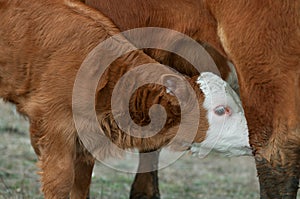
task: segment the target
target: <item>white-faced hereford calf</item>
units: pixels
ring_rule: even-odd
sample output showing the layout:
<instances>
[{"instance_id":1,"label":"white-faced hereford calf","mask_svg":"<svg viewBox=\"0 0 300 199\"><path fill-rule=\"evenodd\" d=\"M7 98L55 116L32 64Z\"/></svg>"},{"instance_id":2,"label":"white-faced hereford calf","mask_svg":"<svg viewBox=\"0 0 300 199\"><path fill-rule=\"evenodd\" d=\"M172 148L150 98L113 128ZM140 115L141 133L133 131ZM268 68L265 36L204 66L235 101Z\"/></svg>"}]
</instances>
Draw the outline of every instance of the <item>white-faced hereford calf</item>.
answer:
<instances>
[{"instance_id":1,"label":"white-faced hereford calf","mask_svg":"<svg viewBox=\"0 0 300 199\"><path fill-rule=\"evenodd\" d=\"M39 158L39 163L41 170L42 189L46 198L84 198L87 194L89 188L94 159L85 149L80 142L73 119L72 110L72 92L77 72L88 53L102 41L111 36L119 33L118 29L104 16L79 2L70 0L63 1L59 0L10 0L0 2L0 96L5 100L15 104L19 112L28 117L30 122L30 132L32 144ZM179 75L165 75L161 77L161 81L166 83L168 89L160 85L150 85L140 88L135 92L130 101L131 112L133 120L140 125L147 124L149 120L148 111L153 104L157 103L164 106L167 114L167 121L163 129L153 137L143 139L130 136L119 129L113 117L110 102L113 89L118 79L131 69L144 63L157 63L141 51L136 50L116 59L105 73L98 86L95 100L98 120L106 136L121 149L136 148L140 150L154 150L167 144L176 134L176 128L180 122L181 109L184 104L179 104L174 95L182 95L187 88L177 84L177 80L182 79ZM205 73L191 78L185 78L196 94L201 113L199 127L194 141L204 143L208 146L215 143L214 148L219 151L239 155L251 153L248 142L248 136L245 118L237 97L221 79L210 73ZM230 134L221 134L218 142L210 138L219 133L218 127L224 122L230 130ZM212 103L215 92L218 96L221 91L222 96L217 103ZM122 37L119 42L125 46L131 44ZM104 145L102 151L110 152ZM186 106L196 106L186 102ZM193 118L189 121L181 121L193 123ZM187 101L190 95L185 95ZM143 75L136 77L143 79ZM89 117L85 121L89 123ZM102 154L103 158L108 154ZM148 75L144 73L145 79Z\"/></svg>"},{"instance_id":2,"label":"white-faced hereford calf","mask_svg":"<svg viewBox=\"0 0 300 199\"><path fill-rule=\"evenodd\" d=\"M200 26L205 26L211 22L204 17L200 19L196 16L206 13L202 2L186 1L159 1L155 0L151 1L147 1L133 0L129 1L111 0L85 0L84 2L88 5L97 9L106 16L112 20L121 31L144 27L160 27L167 28L181 32L187 35L204 46L214 60L220 72L222 78L226 80L235 91L238 92L238 88L237 77L234 70L230 69L232 65L225 58L213 48L211 46L201 42L201 40L206 32L200 31L198 30ZM138 198L143 196L150 198L154 197L159 198L158 180L157 171L154 169L158 167L153 162L157 162L159 152L153 153L153 157L148 162L144 157L140 162L140 167L145 167L147 163L153 166L153 171L145 173L137 173L133 185L132 183L131 198ZM188 76L192 77L199 74L199 73L194 66L185 60L173 53L164 51L157 49L144 49L144 52L157 61L173 68L179 72ZM175 49L184 48L181 41L179 40L172 44ZM212 44L217 44L220 50L221 46L218 42L218 36L211 34L211 39L216 42ZM194 58L197 59L199 55L195 55ZM164 42L163 37L160 42ZM166 45L170 45L168 42Z\"/></svg>"},{"instance_id":3,"label":"white-faced hereford calf","mask_svg":"<svg viewBox=\"0 0 300 199\"><path fill-rule=\"evenodd\" d=\"M198 0L176 1L167 0L163 1L154 0L150 1L122 1L122 7L119 0L87 0L88 4L97 8L111 19L121 30L131 28L147 26L156 26L174 29L192 36L196 40L208 43L234 63L238 74L242 101L249 127L250 135L250 142L256 151L256 163L260 184L261 198L296 198L300 174L300 85L300 2L292 0L275 1L245 0L236 1L226 0Z\"/></svg>"}]
</instances>

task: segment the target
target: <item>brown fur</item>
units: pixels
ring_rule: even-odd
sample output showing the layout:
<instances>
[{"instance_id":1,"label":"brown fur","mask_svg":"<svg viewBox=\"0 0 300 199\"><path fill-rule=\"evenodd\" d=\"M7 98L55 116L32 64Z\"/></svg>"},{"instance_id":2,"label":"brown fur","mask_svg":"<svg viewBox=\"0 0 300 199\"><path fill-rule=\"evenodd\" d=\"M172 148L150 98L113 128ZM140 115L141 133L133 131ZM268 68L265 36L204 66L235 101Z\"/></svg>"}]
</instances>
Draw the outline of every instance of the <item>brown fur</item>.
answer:
<instances>
[{"instance_id":1,"label":"brown fur","mask_svg":"<svg viewBox=\"0 0 300 199\"><path fill-rule=\"evenodd\" d=\"M167 0L162 2L162 1L153 0L149 1L133 0L129 1L109 0L85 0L86 4L99 10L113 21L121 31L142 27L162 27L176 30L185 34L202 44L214 60L218 68L223 79L227 80L231 71L227 63L227 59L224 57L209 45L202 43L201 39L204 37L209 38L208 42L213 46L217 47L221 52L223 54L222 48L218 40L218 36L214 34L208 34L204 31L198 31L199 27L203 27L213 29L207 32L208 33L212 31L215 27L204 25L214 23L214 20L204 16L209 16L208 10L206 10L202 1L194 1L190 0L186 1L175 1L177 2ZM155 49L146 49L144 52L159 62L174 68L181 73L191 76L197 75L198 71L188 62L177 55L172 53ZM143 187L138 187L139 183L134 180L134 189L130 191L132 195L137 195L142 191ZM151 179L142 179L149 176L137 172L135 180L138 180L151 181ZM159 191L152 193L147 192L149 198L159 195ZM231 85L237 93L240 93L236 82ZM158 184L154 184L153 191L158 190ZM176 48L180 48L180 41L175 46ZM129 7L131 11L127 11ZM118 6L121 4L125 6Z\"/></svg>"},{"instance_id":2,"label":"brown fur","mask_svg":"<svg viewBox=\"0 0 300 199\"><path fill-rule=\"evenodd\" d=\"M300 136L299 132L300 124L300 39L300 1L288 0L278 1L242 0L238 1L226 0L202 0L172 1L168 0L162 1L122 1L122 7L118 0L88 0L87 3L99 9L113 21L122 30L138 27L149 26L157 26L169 28L188 34L198 41L207 42L233 62L238 73L242 100L250 132L250 142L255 149L257 168L260 181L261 193L261 198L296 198L300 174Z\"/></svg>"},{"instance_id":3,"label":"brown fur","mask_svg":"<svg viewBox=\"0 0 300 199\"><path fill-rule=\"evenodd\" d=\"M236 67L240 82L241 95L250 131L250 142L255 147L258 173L260 179L261 189L261 197L266 198L296 198L300 173L300 136L299 132L300 124L300 88L299 84L300 72L300 6L299 2L286 0L282 1L241 1L237 4L225 0L223 1L207 1L210 10L212 14L218 22L218 33L220 37L224 48L229 58L232 59ZM230 15L228 11L230 8Z\"/></svg>"},{"instance_id":4,"label":"brown fur","mask_svg":"<svg viewBox=\"0 0 300 199\"><path fill-rule=\"evenodd\" d=\"M30 0L11 0L0 3L0 96L5 100L16 104L18 111L29 118L30 124L31 141L35 151L39 157L39 164L41 169L42 189L46 198L67 198L70 193L70 198L84 198L88 192L94 160L90 154L83 148L78 139L72 113L72 90L78 69L88 53L100 42L113 35L119 33L118 29L107 18L76 1L68 0L46 0L42 1ZM135 147L141 150L151 150L165 145L175 136L177 127L180 121L180 110L178 102L175 97L168 94L162 86L156 85L149 85L138 89L131 99L130 104L130 109L133 119L139 124L145 125L149 122L148 110L154 102L165 106L168 118L167 123L162 131L153 137L143 139L130 137L119 129L112 117L110 103L107 103L111 96L112 89L116 83L117 77L121 77L125 72L136 66L146 63L154 63L156 62L141 51L133 51L116 60L106 72L104 78L98 86L96 101L97 116L101 126L105 130L105 134L116 144L122 148L131 148ZM199 131L195 139L199 143L204 139L208 124L205 114L201 114ZM195 77L187 79L195 90L199 101L199 106L203 101L203 96L195 82ZM130 44L124 38L121 44ZM193 119L184 122L194 123ZM206 113L204 109L200 106L202 113ZM195 106L189 103L187 98L187 105ZM148 98L144 97L146 92Z\"/></svg>"},{"instance_id":5,"label":"brown fur","mask_svg":"<svg viewBox=\"0 0 300 199\"><path fill-rule=\"evenodd\" d=\"M172 1L167 0L162 2L157 0L145 1L134 0L132 1L121 1L124 6L120 6L120 0L106 0L102 1L98 0L85 0L86 4L99 10L105 15L111 19L121 31L142 27L160 27L172 29L184 33L200 43L202 43L199 39L204 37L209 39L210 44L218 49L222 49L217 36L208 34L204 31L198 31L199 27L211 27L204 24L209 24L208 18L201 17L199 16L208 15L208 11L204 8L202 1L194 1L190 0L186 1L177 1L174 5ZM198 75L198 71L189 63L175 54L159 50L148 49L144 51L153 58L161 63L171 66L181 73L190 76ZM209 45L203 44L203 45L215 61L220 71L222 78L226 80L230 72L230 69L227 64L226 59ZM180 42L177 43L176 48L180 47ZM184 12L178 12L178 10L184 10ZM130 12L128 12L128 8L130 8Z\"/></svg>"}]
</instances>

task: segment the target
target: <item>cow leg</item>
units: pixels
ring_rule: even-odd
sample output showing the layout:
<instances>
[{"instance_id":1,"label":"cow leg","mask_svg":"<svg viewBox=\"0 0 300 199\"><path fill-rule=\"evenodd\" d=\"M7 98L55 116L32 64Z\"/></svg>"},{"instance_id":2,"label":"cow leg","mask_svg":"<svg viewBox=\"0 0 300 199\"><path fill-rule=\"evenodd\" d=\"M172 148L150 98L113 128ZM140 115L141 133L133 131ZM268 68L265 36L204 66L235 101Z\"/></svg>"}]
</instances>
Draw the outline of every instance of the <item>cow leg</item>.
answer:
<instances>
[{"instance_id":1,"label":"cow leg","mask_svg":"<svg viewBox=\"0 0 300 199\"><path fill-rule=\"evenodd\" d=\"M39 165L41 169L40 175L41 175L42 190L44 194L45 199L64 199L68 198L73 185L75 175L74 174L75 145L75 132L58 132L53 129L50 131L35 131L38 132L43 132L41 137L37 136L33 140L39 144L34 146L39 148Z\"/></svg>"},{"instance_id":2,"label":"cow leg","mask_svg":"<svg viewBox=\"0 0 300 199\"><path fill-rule=\"evenodd\" d=\"M161 151L155 151L150 153L146 153L140 152L140 156L138 169L138 173L136 175L133 183L131 187L130 198L131 199L159 199L160 197L158 181L158 170L157 172L158 167L159 153ZM141 172L139 171L144 171L142 170L148 170L149 172Z\"/></svg>"},{"instance_id":3,"label":"cow leg","mask_svg":"<svg viewBox=\"0 0 300 199\"><path fill-rule=\"evenodd\" d=\"M66 150L61 150L59 151L53 150L54 153L48 153L42 154L40 163L42 171L41 174L42 190L46 199L58 198L59 199L66 199L69 195L72 188L74 177L73 161L73 157L72 153Z\"/></svg>"},{"instance_id":4,"label":"cow leg","mask_svg":"<svg viewBox=\"0 0 300 199\"><path fill-rule=\"evenodd\" d=\"M296 131L292 132L288 132L288 136L286 141L282 135L279 139L274 139L274 141L276 148L270 143L268 146L258 151L255 158L256 162L260 185L261 198L266 199L297 199L297 192L299 184L300 172L300 128Z\"/></svg>"},{"instance_id":5,"label":"cow leg","mask_svg":"<svg viewBox=\"0 0 300 199\"><path fill-rule=\"evenodd\" d=\"M295 171L296 166L298 165L294 164L287 166L278 165L275 167L269 164L269 162L265 159L260 157L256 158L257 172L258 172L260 187L260 194L262 199L297 199L297 193L299 182L299 171ZM299 165L298 168L299 170Z\"/></svg>"},{"instance_id":6,"label":"cow leg","mask_svg":"<svg viewBox=\"0 0 300 199\"><path fill-rule=\"evenodd\" d=\"M77 199L89 198L89 190L91 182L92 173L94 165L94 160L92 156L88 155L89 157L87 158L84 153L77 153L76 159L74 164L75 168L75 177L73 186L71 191L70 198L73 199Z\"/></svg>"},{"instance_id":7,"label":"cow leg","mask_svg":"<svg viewBox=\"0 0 300 199\"><path fill-rule=\"evenodd\" d=\"M88 192L86 196L86 199L90 199L90 190L88 190Z\"/></svg>"},{"instance_id":8,"label":"cow leg","mask_svg":"<svg viewBox=\"0 0 300 199\"><path fill-rule=\"evenodd\" d=\"M74 147L75 146L70 135L68 141L63 139L63 136L55 131L46 131L41 128L41 125L36 125L40 123L32 119L30 126L30 130L31 144L35 151L39 159L39 165L41 169L39 173L41 176L42 190L46 199L58 198L64 199L68 198L73 183L74 171L73 167Z\"/></svg>"}]
</instances>

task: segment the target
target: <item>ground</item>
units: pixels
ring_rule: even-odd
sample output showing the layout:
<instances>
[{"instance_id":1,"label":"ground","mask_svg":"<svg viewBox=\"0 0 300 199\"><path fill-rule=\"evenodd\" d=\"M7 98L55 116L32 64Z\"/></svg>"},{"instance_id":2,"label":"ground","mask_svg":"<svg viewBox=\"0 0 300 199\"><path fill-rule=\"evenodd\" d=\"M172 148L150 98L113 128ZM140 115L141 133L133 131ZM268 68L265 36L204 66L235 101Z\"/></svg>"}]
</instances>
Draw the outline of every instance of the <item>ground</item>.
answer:
<instances>
[{"instance_id":1,"label":"ground","mask_svg":"<svg viewBox=\"0 0 300 199\"><path fill-rule=\"evenodd\" d=\"M204 159L200 159L186 155L181 158L170 166L159 171L160 187L162 198L167 199L194 199L198 198L205 199L254 199L259 198L258 179L257 180L254 161L252 157L242 157L234 158L222 157L216 154L211 154ZM36 157L30 145L30 141L28 133L28 125L26 120L16 114L13 108L0 102L0 199L38 199L43 197L39 190L39 177L37 174ZM100 163L97 163L94 173L91 189L91 198L100 199L124 199L128 198L131 183L135 174L120 172L107 167Z\"/></svg>"}]
</instances>

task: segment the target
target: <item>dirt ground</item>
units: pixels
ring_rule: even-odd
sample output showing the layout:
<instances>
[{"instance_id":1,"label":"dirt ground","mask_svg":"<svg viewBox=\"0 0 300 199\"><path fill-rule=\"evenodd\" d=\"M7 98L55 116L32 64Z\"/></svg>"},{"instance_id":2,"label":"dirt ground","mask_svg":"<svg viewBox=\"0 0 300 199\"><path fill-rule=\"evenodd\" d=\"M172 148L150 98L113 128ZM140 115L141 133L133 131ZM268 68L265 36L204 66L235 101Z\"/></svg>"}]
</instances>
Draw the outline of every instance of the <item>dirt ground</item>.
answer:
<instances>
[{"instance_id":1,"label":"dirt ground","mask_svg":"<svg viewBox=\"0 0 300 199\"><path fill-rule=\"evenodd\" d=\"M249 157L229 158L221 157L216 154L211 154L204 159L198 159L189 155L185 155L173 164L166 168L159 171L160 187L162 198L167 199L194 199L198 198L207 199L252 199L259 198L257 177L253 158ZM17 115L11 107L0 102L0 199L28 199L43 198L39 189L39 176L36 174L38 170L36 166L36 157L30 145L30 141L28 133L28 125L25 119ZM94 171L93 180L91 188L91 198L100 199L123 199L128 198L131 183L135 175L114 170L98 162ZM123 160L122 164L127 164Z\"/></svg>"}]
</instances>

